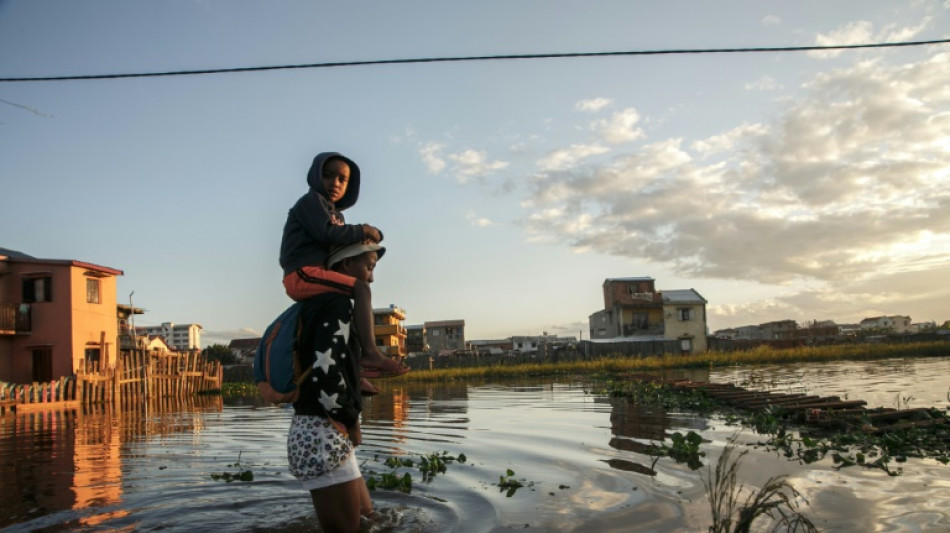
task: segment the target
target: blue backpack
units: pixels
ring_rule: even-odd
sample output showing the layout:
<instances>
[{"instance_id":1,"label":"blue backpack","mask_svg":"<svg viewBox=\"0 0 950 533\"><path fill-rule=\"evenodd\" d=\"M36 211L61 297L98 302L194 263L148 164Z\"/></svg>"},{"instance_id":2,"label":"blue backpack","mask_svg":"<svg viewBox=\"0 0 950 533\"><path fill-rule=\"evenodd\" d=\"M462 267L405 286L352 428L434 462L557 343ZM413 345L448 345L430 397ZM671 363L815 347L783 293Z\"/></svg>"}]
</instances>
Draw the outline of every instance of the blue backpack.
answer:
<instances>
[{"instance_id":1,"label":"blue backpack","mask_svg":"<svg viewBox=\"0 0 950 533\"><path fill-rule=\"evenodd\" d=\"M301 304L294 303L279 315L265 330L254 359L254 378L265 400L272 403L292 402L296 400L299 386L312 372L312 367L304 371L299 366L299 358L295 356L301 329Z\"/></svg>"}]
</instances>

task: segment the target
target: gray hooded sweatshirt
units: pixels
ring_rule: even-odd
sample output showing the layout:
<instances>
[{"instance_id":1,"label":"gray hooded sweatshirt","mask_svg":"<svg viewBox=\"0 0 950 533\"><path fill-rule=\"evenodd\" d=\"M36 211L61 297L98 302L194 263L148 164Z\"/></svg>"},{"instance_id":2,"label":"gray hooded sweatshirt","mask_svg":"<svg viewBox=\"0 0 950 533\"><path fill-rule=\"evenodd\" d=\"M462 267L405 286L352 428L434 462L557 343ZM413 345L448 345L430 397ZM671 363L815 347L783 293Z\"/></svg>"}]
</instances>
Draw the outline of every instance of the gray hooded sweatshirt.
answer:
<instances>
[{"instance_id":1,"label":"gray hooded sweatshirt","mask_svg":"<svg viewBox=\"0 0 950 533\"><path fill-rule=\"evenodd\" d=\"M344 224L342 211L354 205L358 199L360 187L360 169L352 160L336 152L325 152L317 155L314 159L307 176L309 191L296 202L289 212L284 228L280 251L280 263L285 276L304 266L317 266L324 267L331 249L337 246L361 242L365 239L362 225ZM346 162L350 168L350 176L345 195L335 204L330 201L321 179L324 165L330 158L337 158ZM335 219L343 224L333 223Z\"/></svg>"}]
</instances>

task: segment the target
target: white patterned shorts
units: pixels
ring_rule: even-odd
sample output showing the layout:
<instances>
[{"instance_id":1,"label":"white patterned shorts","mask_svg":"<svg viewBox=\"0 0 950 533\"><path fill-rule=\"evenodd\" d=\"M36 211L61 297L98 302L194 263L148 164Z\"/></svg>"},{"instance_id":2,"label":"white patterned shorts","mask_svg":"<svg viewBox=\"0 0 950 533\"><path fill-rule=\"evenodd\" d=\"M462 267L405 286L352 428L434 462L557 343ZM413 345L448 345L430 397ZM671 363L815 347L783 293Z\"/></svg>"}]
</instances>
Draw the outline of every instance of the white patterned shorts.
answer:
<instances>
[{"instance_id":1,"label":"white patterned shorts","mask_svg":"<svg viewBox=\"0 0 950 533\"><path fill-rule=\"evenodd\" d=\"M292 420L287 443L288 461L291 473L302 482L307 491L346 482L361 477L351 441L334 427L328 419L319 416L295 415Z\"/></svg>"}]
</instances>

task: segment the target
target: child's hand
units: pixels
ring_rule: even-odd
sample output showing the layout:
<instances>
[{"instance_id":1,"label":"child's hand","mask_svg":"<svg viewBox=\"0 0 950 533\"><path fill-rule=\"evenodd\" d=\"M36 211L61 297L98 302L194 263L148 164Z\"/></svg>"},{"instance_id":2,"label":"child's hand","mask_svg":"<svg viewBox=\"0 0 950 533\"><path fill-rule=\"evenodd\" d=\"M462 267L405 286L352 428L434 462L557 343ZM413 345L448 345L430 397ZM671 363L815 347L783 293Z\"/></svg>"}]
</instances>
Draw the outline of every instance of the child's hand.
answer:
<instances>
[{"instance_id":1,"label":"child's hand","mask_svg":"<svg viewBox=\"0 0 950 533\"><path fill-rule=\"evenodd\" d=\"M374 243L379 243L382 239L382 234L379 229L371 225L367 224L362 224L365 239L373 242Z\"/></svg>"}]
</instances>

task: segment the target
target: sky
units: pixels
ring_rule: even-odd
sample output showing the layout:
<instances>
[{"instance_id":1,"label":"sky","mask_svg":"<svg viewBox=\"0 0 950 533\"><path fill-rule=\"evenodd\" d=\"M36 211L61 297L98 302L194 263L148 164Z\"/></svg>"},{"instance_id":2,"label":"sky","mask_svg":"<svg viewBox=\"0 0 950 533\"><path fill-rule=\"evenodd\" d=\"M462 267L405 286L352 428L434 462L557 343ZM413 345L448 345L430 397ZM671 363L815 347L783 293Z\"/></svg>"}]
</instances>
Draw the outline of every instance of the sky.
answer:
<instances>
[{"instance_id":1,"label":"sky","mask_svg":"<svg viewBox=\"0 0 950 533\"><path fill-rule=\"evenodd\" d=\"M462 318L467 341L546 333L589 338L588 316L603 308L603 281L615 277L652 276L658 290L694 289L706 299L709 331L782 319L854 323L871 316L908 315L915 322L950 320L950 43L924 46L801 52L642 55L376 65L161 77L0 83L0 246L42 258L73 259L120 269L118 301L146 309L135 325L201 323L204 345L257 336L290 302L282 289L278 252L287 210L306 190L306 173L316 152L337 150L358 162L362 173L361 199L345 213L349 223L370 223L384 231L387 251L376 270L373 305L403 307L407 325ZM0 78L133 73L420 58L721 48L813 46L950 39L950 1L845 0L745 1L611 1L349 2L201 0L171 2L0 0Z\"/></svg>"}]
</instances>

